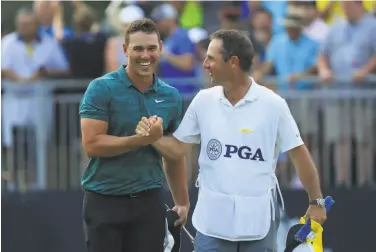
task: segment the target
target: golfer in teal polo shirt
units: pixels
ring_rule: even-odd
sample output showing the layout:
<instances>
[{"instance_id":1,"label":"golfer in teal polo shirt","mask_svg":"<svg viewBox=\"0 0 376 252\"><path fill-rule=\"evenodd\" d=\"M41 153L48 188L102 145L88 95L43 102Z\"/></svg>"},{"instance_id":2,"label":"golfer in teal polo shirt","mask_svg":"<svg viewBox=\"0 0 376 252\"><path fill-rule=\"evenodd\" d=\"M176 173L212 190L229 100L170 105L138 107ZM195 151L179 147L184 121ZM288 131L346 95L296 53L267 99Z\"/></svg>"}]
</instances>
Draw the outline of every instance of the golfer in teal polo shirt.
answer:
<instances>
[{"instance_id":1,"label":"golfer in teal polo shirt","mask_svg":"<svg viewBox=\"0 0 376 252\"><path fill-rule=\"evenodd\" d=\"M162 188L165 179L161 154L151 146L164 134L173 133L179 125L182 114L182 100L177 90L160 80L154 73L162 47L157 26L150 20L146 19L131 23L125 34L124 52L128 59L128 65L92 81L84 94L80 107L82 138L83 147L90 159L82 179L82 185L85 191L83 214L87 247L89 252L139 252L162 251L165 234L165 214L164 195ZM175 203L175 211L181 216L177 224L185 224L189 207L184 158L178 161L165 158L165 171ZM157 122L160 126L152 129L147 137L136 136L135 130L141 117L160 116Z\"/></svg>"}]
</instances>

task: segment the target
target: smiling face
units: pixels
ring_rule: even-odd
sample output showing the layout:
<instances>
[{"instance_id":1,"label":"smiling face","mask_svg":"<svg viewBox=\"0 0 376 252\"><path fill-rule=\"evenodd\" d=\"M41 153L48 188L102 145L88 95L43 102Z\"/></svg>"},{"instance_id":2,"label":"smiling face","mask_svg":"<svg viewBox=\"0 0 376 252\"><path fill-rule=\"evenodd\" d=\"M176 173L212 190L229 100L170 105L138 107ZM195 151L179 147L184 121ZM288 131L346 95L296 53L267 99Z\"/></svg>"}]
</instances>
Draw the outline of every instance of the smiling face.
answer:
<instances>
[{"instance_id":1,"label":"smiling face","mask_svg":"<svg viewBox=\"0 0 376 252\"><path fill-rule=\"evenodd\" d=\"M128 57L128 66L132 72L140 76L145 77L152 75L155 70L157 66L161 51L162 43L159 39L157 33L147 33L140 31L130 34L129 37L128 44L124 44L123 47L125 55Z\"/></svg>"},{"instance_id":2,"label":"smiling face","mask_svg":"<svg viewBox=\"0 0 376 252\"><path fill-rule=\"evenodd\" d=\"M229 63L230 62L225 62L223 58L223 52L222 54L223 46L222 41L219 39L215 39L210 42L207 52L206 57L203 63L203 67L208 71L212 82L220 85L227 81L229 77L229 73L231 72L231 67Z\"/></svg>"}]
</instances>

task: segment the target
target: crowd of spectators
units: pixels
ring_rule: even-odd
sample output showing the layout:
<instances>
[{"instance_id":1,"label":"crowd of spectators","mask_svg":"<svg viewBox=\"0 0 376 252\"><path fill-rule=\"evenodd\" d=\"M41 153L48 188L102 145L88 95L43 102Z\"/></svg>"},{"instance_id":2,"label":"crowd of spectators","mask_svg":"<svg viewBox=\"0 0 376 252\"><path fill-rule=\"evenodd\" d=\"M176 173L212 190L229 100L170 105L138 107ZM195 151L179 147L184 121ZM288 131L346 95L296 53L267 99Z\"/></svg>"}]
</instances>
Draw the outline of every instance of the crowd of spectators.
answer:
<instances>
[{"instance_id":1,"label":"crowd of spectators","mask_svg":"<svg viewBox=\"0 0 376 252\"><path fill-rule=\"evenodd\" d=\"M16 31L2 35L2 78L18 83L29 83L44 78L57 78L92 79L114 70L127 61L123 51L124 32L129 23L137 19L150 18L157 22L164 45L157 74L163 79L171 79L169 84L178 88L182 96L191 97L201 89L211 85L207 74L203 71L202 64L209 42L209 34L216 29L239 29L247 31L254 44L255 56L251 71L254 79L277 92L285 92L291 90L309 90L321 88L359 88L376 86L376 79L372 79L372 75L376 73L376 20L375 15L376 1L287 1L241 1L215 2L193 1L111 1L105 10L96 10L88 3L81 1L72 1L73 13L70 27L66 25L63 16L63 3L58 1L34 1L32 8L20 8L15 17ZM326 125L326 144L335 146L336 185L341 186L348 186L351 140L353 136L361 148L359 152L358 165L361 169L357 177L359 185L369 185L373 183L372 166L372 149L369 145L368 136L376 117L374 107L359 104L351 108L334 103L328 105L323 114ZM319 108L317 103L308 102L291 107L294 116L303 129L302 134L314 149L314 144L310 137L318 133L317 119ZM339 122L347 126L342 133L330 126ZM104 11L104 20L98 19L98 11ZM298 112L304 107L310 110L311 114ZM355 119L348 116L351 109L357 115ZM309 77L319 77L313 81ZM10 110L11 101L6 109ZM276 78L267 79L268 75Z\"/></svg>"}]
</instances>

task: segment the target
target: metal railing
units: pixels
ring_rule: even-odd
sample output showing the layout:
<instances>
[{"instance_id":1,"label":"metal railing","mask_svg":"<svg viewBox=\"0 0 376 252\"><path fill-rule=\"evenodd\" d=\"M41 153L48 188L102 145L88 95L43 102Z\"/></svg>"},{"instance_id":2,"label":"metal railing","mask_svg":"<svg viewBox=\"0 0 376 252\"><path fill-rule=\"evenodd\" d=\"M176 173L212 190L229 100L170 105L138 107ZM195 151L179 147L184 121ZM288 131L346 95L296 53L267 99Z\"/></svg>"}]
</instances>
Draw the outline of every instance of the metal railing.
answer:
<instances>
[{"instance_id":1,"label":"metal railing","mask_svg":"<svg viewBox=\"0 0 376 252\"><path fill-rule=\"evenodd\" d=\"M26 85L3 81L2 110L2 159L1 163L3 187L7 190L17 190L22 191L46 189L66 190L79 188L81 175L86 165L87 159L81 147L81 140L80 123L78 113L80 100L90 80L44 80ZM316 81L316 89L299 91L295 90L283 91L279 94L289 102L291 111L299 126L303 138L310 149L318 167L324 186L336 185L336 181L342 180L349 185L363 184L362 180L374 176L376 149L376 87L376 80L368 82L370 88L349 88L351 83L344 79L338 79L331 89L325 88L320 88ZM279 176L283 187L290 187L295 176L291 164L285 155L281 155L277 172ZM197 165L197 152L188 159L189 177L192 181ZM200 80L195 79L183 80L166 80L167 83L191 82L201 85ZM194 95L183 97L188 104ZM350 159L348 164L337 163L343 159ZM347 149L336 154L336 150L342 148ZM348 87L340 89L334 87Z\"/></svg>"}]
</instances>

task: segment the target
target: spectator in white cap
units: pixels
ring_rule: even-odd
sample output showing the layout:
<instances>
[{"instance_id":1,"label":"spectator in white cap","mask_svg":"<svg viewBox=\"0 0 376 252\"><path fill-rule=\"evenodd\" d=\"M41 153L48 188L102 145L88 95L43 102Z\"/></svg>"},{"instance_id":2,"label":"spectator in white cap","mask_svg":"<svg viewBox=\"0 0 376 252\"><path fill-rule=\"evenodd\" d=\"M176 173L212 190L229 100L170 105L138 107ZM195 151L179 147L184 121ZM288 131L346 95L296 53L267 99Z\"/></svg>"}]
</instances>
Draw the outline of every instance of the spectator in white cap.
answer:
<instances>
[{"instance_id":1,"label":"spectator in white cap","mask_svg":"<svg viewBox=\"0 0 376 252\"><path fill-rule=\"evenodd\" d=\"M211 86L211 82L207 71L204 71L203 66L202 64L205 58L209 43L210 43L209 36L208 32L204 29L199 27L196 27L189 30L188 33L190 40L194 43L195 47L194 64L196 76L197 78L201 78L205 80L204 86Z\"/></svg>"},{"instance_id":2,"label":"spectator in white cap","mask_svg":"<svg viewBox=\"0 0 376 252\"><path fill-rule=\"evenodd\" d=\"M107 10L107 15L112 26L114 26L118 35L110 39L107 44L105 51L105 71L110 72L114 71L119 68L119 66L123 64L127 64L127 58L124 54L123 49L124 37L125 31L130 23L134 21L143 19L145 17L144 12L139 6L135 5L129 5L119 10L118 6L111 6L111 4Z\"/></svg>"},{"instance_id":3,"label":"spectator in white cap","mask_svg":"<svg viewBox=\"0 0 376 252\"><path fill-rule=\"evenodd\" d=\"M163 79L175 79L179 78L184 79L195 77L194 64L194 55L195 49L194 45L189 38L188 31L180 27L177 22L178 18L178 12L171 4L163 4L156 7L151 13L151 17L156 23L160 32L163 43L163 48L160 65L159 76ZM170 84L178 89L182 96L190 96L195 94L200 89L195 81L185 81L182 83L174 82L169 82Z\"/></svg>"},{"instance_id":4,"label":"spectator in white cap","mask_svg":"<svg viewBox=\"0 0 376 252\"><path fill-rule=\"evenodd\" d=\"M196 44L200 42L205 40L209 41L209 37L208 32L204 29L200 27L197 27L193 28L188 31L188 35L191 40L194 44Z\"/></svg>"}]
</instances>

